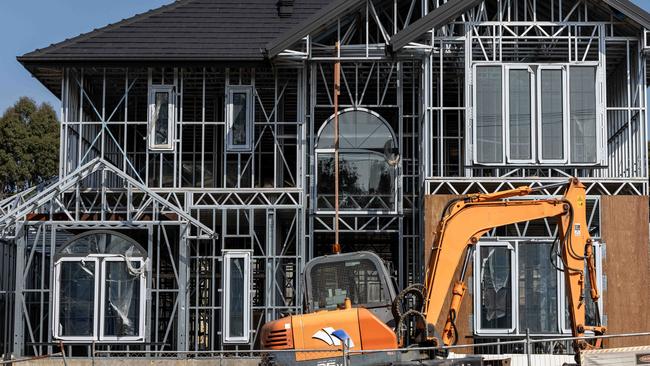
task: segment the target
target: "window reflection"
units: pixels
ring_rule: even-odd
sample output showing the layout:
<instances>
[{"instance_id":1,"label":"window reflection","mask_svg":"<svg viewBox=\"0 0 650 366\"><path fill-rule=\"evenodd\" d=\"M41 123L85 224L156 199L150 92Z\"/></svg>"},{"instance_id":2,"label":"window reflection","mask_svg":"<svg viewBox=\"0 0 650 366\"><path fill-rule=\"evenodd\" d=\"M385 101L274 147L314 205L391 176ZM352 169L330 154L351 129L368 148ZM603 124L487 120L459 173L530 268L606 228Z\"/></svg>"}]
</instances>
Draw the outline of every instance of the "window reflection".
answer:
<instances>
[{"instance_id":1,"label":"window reflection","mask_svg":"<svg viewBox=\"0 0 650 366\"><path fill-rule=\"evenodd\" d=\"M247 135L247 97L246 93L233 93L233 114L232 137L232 145L246 145L248 140Z\"/></svg>"},{"instance_id":2,"label":"window reflection","mask_svg":"<svg viewBox=\"0 0 650 366\"><path fill-rule=\"evenodd\" d=\"M155 95L155 109L154 113L155 133L155 145L164 145L168 144L169 118L169 92L156 92Z\"/></svg>"},{"instance_id":3,"label":"window reflection","mask_svg":"<svg viewBox=\"0 0 650 366\"><path fill-rule=\"evenodd\" d=\"M485 329L508 329L512 327L512 298L511 269L511 251L506 247L481 247L480 253L481 273L481 327Z\"/></svg>"},{"instance_id":4,"label":"window reflection","mask_svg":"<svg viewBox=\"0 0 650 366\"><path fill-rule=\"evenodd\" d=\"M396 206L395 191L396 170L399 158L394 135L389 125L377 115L364 110L346 110L339 115L339 134L340 138L339 163L339 205L342 210L379 210L394 211ZM318 181L317 190L318 196L317 207L322 210L333 210L335 205L335 196L334 123L331 119L321 129L316 147Z\"/></svg>"},{"instance_id":5,"label":"window reflection","mask_svg":"<svg viewBox=\"0 0 650 366\"><path fill-rule=\"evenodd\" d=\"M54 338L82 340L143 340L143 321L146 260L146 251L132 239L124 235L108 231L94 231L77 236L57 253L55 267L56 278L54 299L55 321Z\"/></svg>"}]
</instances>

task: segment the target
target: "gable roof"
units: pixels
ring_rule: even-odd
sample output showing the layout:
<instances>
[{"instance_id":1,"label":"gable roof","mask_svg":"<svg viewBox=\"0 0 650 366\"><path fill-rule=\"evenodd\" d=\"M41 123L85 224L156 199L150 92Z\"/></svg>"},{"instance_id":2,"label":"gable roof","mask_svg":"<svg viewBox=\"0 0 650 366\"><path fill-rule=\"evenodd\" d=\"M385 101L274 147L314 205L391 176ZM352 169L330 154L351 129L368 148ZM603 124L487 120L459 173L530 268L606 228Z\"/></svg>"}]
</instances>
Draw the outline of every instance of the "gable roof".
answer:
<instances>
[{"instance_id":1,"label":"gable roof","mask_svg":"<svg viewBox=\"0 0 650 366\"><path fill-rule=\"evenodd\" d=\"M438 28L453 20L465 12L480 4L484 0L448 0L448 1L400 31L391 38L388 48L391 52L395 52L431 29ZM342 15L358 6L364 1L356 0L337 0L286 32L266 45L269 58L275 57L285 49L309 34L328 24ZM650 14L629 0L600 0L646 29L650 29Z\"/></svg>"},{"instance_id":2,"label":"gable roof","mask_svg":"<svg viewBox=\"0 0 650 366\"><path fill-rule=\"evenodd\" d=\"M293 28L288 30L279 37L266 44L266 49L268 53L268 57L273 58L286 49L304 37L320 28L328 25L335 20L364 3L366 0L337 0L332 2Z\"/></svg>"},{"instance_id":3,"label":"gable roof","mask_svg":"<svg viewBox=\"0 0 650 366\"><path fill-rule=\"evenodd\" d=\"M279 17L277 0L177 0L168 5L135 16L47 47L30 52L17 58L22 64L33 63L107 61L262 61L265 57L262 51L267 43L329 4L332 0L294 0L293 13L288 16Z\"/></svg>"},{"instance_id":4,"label":"gable roof","mask_svg":"<svg viewBox=\"0 0 650 366\"><path fill-rule=\"evenodd\" d=\"M432 29L445 25L469 10L474 7L480 4L484 0L452 0L441 5L425 16L419 19L407 27L396 34L390 39L389 46L391 52L395 52L426 32Z\"/></svg>"},{"instance_id":5,"label":"gable roof","mask_svg":"<svg viewBox=\"0 0 650 366\"><path fill-rule=\"evenodd\" d=\"M629 0L601 0L605 3L611 7L619 11L624 15L628 17L640 25L647 29L650 29L650 14L646 11L635 4Z\"/></svg>"}]
</instances>

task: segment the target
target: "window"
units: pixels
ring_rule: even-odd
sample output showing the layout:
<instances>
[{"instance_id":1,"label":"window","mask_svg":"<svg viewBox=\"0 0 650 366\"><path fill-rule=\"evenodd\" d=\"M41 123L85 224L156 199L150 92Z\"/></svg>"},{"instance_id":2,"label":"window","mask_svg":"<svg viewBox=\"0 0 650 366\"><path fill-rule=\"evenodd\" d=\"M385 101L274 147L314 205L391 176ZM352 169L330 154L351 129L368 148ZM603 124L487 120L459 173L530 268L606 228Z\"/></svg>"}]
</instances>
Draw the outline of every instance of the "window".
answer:
<instances>
[{"instance_id":1,"label":"window","mask_svg":"<svg viewBox=\"0 0 650 366\"><path fill-rule=\"evenodd\" d=\"M571 67L570 78L570 101L571 99L570 111L571 147L572 161L579 163L588 163L597 160L597 133L596 80L596 70L592 67Z\"/></svg>"},{"instance_id":2,"label":"window","mask_svg":"<svg viewBox=\"0 0 650 366\"><path fill-rule=\"evenodd\" d=\"M474 260L475 276L474 282L475 304L475 332L479 335L509 334L524 335L528 328L531 334L540 335L570 333L570 321L565 297L566 293L563 274L550 261L551 242L514 241L510 242L479 242ZM602 245L595 241L594 249L599 279L602 275L600 253ZM587 304L587 322L592 325L595 309L594 303L589 300ZM585 288L585 294L587 298L589 289ZM602 308L602 300L598 303ZM560 266L559 260L555 265ZM602 289L601 282L598 289Z\"/></svg>"},{"instance_id":3,"label":"window","mask_svg":"<svg viewBox=\"0 0 650 366\"><path fill-rule=\"evenodd\" d=\"M251 151L253 147L253 133L254 111L253 97L254 95L252 86L228 86L226 95L227 99L227 109L226 113L227 119L227 132L226 136L227 140L226 145L228 151Z\"/></svg>"},{"instance_id":4,"label":"window","mask_svg":"<svg viewBox=\"0 0 650 366\"><path fill-rule=\"evenodd\" d=\"M540 161L545 162L553 162L562 163L566 162L566 155L565 150L566 146L565 139L566 135L565 130L565 104L566 99L564 93L564 72L562 68L540 68L538 75L540 85L539 96L540 104L539 117L540 123L539 127L540 133L541 156Z\"/></svg>"},{"instance_id":5,"label":"window","mask_svg":"<svg viewBox=\"0 0 650 366\"><path fill-rule=\"evenodd\" d=\"M387 122L376 113L362 109L346 109L339 114L339 205L341 211L396 212L396 178L399 155L394 134ZM335 204L334 135L334 124L332 116L320 129L316 143L317 198L316 207L321 212L333 212Z\"/></svg>"},{"instance_id":6,"label":"window","mask_svg":"<svg viewBox=\"0 0 650 366\"><path fill-rule=\"evenodd\" d=\"M354 306L362 306L368 308L383 306L390 301L388 292L382 276L384 275L373 261L369 259L352 258L351 260L335 262L327 262L316 265L312 268L309 274L311 282L310 287L312 303L308 305L313 310L332 310L344 303L345 298L349 298Z\"/></svg>"},{"instance_id":7,"label":"window","mask_svg":"<svg viewBox=\"0 0 650 366\"><path fill-rule=\"evenodd\" d=\"M476 164L491 165L516 164L561 164L584 165L604 164L605 153L599 149L602 122L599 111L603 106L599 101L597 69L596 65L533 65L506 64L502 65L476 65L475 70L474 107L473 118L475 122L473 132L474 137L473 159Z\"/></svg>"},{"instance_id":8,"label":"window","mask_svg":"<svg viewBox=\"0 0 650 366\"><path fill-rule=\"evenodd\" d=\"M249 251L227 251L224 253L223 266L223 279L224 283L222 288L224 297L223 310L223 343L250 343L250 335L251 299L250 291L251 271L251 266L250 262L251 254Z\"/></svg>"},{"instance_id":9,"label":"window","mask_svg":"<svg viewBox=\"0 0 650 366\"><path fill-rule=\"evenodd\" d=\"M558 314L558 281L564 281L551 262L549 256L552 243L523 243L518 246L518 278L519 294L518 298L519 308L519 328L523 333L527 328L533 334L558 333L559 329Z\"/></svg>"},{"instance_id":10,"label":"window","mask_svg":"<svg viewBox=\"0 0 650 366\"><path fill-rule=\"evenodd\" d=\"M480 163L503 163L503 142L502 79L502 68L500 67L481 67L477 69L476 76L476 108L477 112L476 117L476 147Z\"/></svg>"},{"instance_id":11,"label":"window","mask_svg":"<svg viewBox=\"0 0 650 366\"><path fill-rule=\"evenodd\" d=\"M477 277L480 284L480 291L475 293L480 294L477 298L480 304L476 309L480 309L480 318L479 329L491 334L494 330L505 330L508 334L515 328L513 322L513 310L515 305L513 293L514 273L512 269L513 247L508 244L496 243L488 245L480 245L478 251L478 266L480 270Z\"/></svg>"},{"instance_id":12,"label":"window","mask_svg":"<svg viewBox=\"0 0 650 366\"><path fill-rule=\"evenodd\" d=\"M93 231L74 238L57 254L54 270L53 334L56 339L80 341L143 341L146 286L145 274L146 270L145 251L131 239L119 233Z\"/></svg>"},{"instance_id":13,"label":"window","mask_svg":"<svg viewBox=\"0 0 650 366\"><path fill-rule=\"evenodd\" d=\"M148 138L150 150L173 150L174 145L174 141L175 104L174 99L173 86L163 85L152 85L149 89L149 129Z\"/></svg>"},{"instance_id":14,"label":"window","mask_svg":"<svg viewBox=\"0 0 650 366\"><path fill-rule=\"evenodd\" d=\"M534 143L532 136L534 130L533 119L533 113L535 105L532 98L533 94L534 82L533 74L528 67L508 67L507 81L509 88L507 103L508 119L508 146L507 155L510 162L531 162L533 157Z\"/></svg>"}]
</instances>

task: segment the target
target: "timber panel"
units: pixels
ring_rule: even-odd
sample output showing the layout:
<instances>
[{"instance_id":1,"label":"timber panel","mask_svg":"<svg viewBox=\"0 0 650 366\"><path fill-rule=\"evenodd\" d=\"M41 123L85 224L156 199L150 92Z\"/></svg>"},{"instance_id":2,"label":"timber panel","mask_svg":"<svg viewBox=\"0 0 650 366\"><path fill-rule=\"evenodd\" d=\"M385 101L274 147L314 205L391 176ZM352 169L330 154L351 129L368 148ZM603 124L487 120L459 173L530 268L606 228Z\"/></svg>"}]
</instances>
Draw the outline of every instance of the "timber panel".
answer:
<instances>
[{"instance_id":1,"label":"timber panel","mask_svg":"<svg viewBox=\"0 0 650 366\"><path fill-rule=\"evenodd\" d=\"M606 255L603 262L604 273L607 278L607 287L604 292L604 312L607 317L608 334L640 332L646 332L650 330L650 255L648 218L648 196L602 196L601 201L601 232L606 245ZM643 339L631 338L612 339L605 343L607 347L623 347L650 344L650 336Z\"/></svg>"}]
</instances>

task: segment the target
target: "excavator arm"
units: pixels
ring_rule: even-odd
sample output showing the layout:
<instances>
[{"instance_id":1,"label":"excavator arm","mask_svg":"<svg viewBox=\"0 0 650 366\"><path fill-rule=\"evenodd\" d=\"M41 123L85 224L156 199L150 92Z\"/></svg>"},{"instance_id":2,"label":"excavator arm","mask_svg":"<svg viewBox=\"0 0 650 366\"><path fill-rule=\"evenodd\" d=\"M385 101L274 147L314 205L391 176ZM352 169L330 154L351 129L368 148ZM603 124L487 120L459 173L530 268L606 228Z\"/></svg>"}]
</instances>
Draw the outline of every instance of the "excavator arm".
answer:
<instances>
[{"instance_id":1,"label":"excavator arm","mask_svg":"<svg viewBox=\"0 0 650 366\"><path fill-rule=\"evenodd\" d=\"M452 287L452 298L445 326L441 335L443 344L448 345L456 343L455 321L466 291L465 274L468 263L474 248L481 237L493 228L516 223L546 218L554 218L558 220L559 230L560 256L567 288L572 332L575 337L583 337L586 331L593 331L597 334L603 334L605 329L601 324L597 313L597 325L589 326L585 324L585 300L583 295L585 286L585 260L591 283L591 298L597 303L599 296L596 281L593 246L587 227L585 187L577 179L573 178L568 183L563 199L553 199L506 200L511 198L529 195L535 191L528 186L492 194L477 194L453 201L448 205L438 226L430 255L426 274L423 313L428 324L436 324L444 305L445 297L440 295L447 293L452 283L458 264L465 257L460 277ZM579 339L574 344L576 350L599 347L599 342L593 345Z\"/></svg>"}]
</instances>

